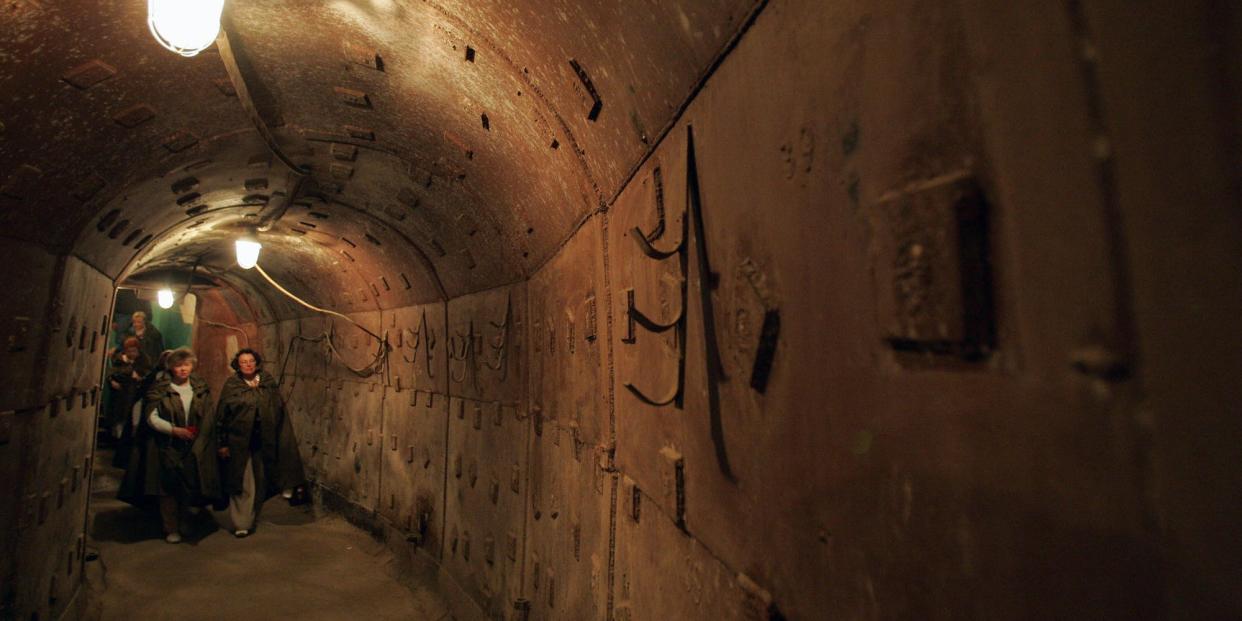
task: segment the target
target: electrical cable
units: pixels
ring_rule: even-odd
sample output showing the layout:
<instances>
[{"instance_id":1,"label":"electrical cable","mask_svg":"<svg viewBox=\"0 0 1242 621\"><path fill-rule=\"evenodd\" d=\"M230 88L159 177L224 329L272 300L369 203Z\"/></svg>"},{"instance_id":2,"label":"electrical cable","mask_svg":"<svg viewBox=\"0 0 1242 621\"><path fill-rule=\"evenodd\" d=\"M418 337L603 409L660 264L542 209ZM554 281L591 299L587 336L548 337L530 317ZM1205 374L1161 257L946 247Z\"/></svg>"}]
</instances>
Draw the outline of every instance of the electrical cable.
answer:
<instances>
[{"instance_id":1,"label":"electrical cable","mask_svg":"<svg viewBox=\"0 0 1242 621\"><path fill-rule=\"evenodd\" d=\"M385 341L381 341L381 349L377 353L374 360L366 366L355 368L344 362L344 356L331 344L331 336L328 332L324 332L314 338L299 334L291 337L285 358L281 366L279 383L283 385L289 359L293 356L293 346L295 341L303 341L315 343L327 343L330 355L335 354L345 368L360 377L367 377L382 372L377 367L387 362L387 347L382 345Z\"/></svg>"},{"instance_id":2,"label":"electrical cable","mask_svg":"<svg viewBox=\"0 0 1242 621\"><path fill-rule=\"evenodd\" d=\"M341 313L315 306L305 301L289 291L274 281L257 263L254 267L270 284L283 294L309 309L318 312L338 317L347 321L354 325L381 343L385 342L385 339L364 327L353 319Z\"/></svg>"},{"instance_id":3,"label":"electrical cable","mask_svg":"<svg viewBox=\"0 0 1242 621\"><path fill-rule=\"evenodd\" d=\"M301 195L309 177L299 173L290 173L293 178L290 184L292 188L287 195L283 195L277 203L276 208L261 217L260 223L255 227L258 232L267 232L283 217L290 207Z\"/></svg>"},{"instance_id":4,"label":"electrical cable","mask_svg":"<svg viewBox=\"0 0 1242 621\"><path fill-rule=\"evenodd\" d=\"M229 34L231 26L230 14L225 12L217 40L217 47L229 78L239 100L265 144L277 158L282 163L292 172L299 177L309 175L310 168L294 163L281 148L276 138L266 123L254 102L243 72L237 60Z\"/></svg>"},{"instance_id":5,"label":"electrical cable","mask_svg":"<svg viewBox=\"0 0 1242 621\"><path fill-rule=\"evenodd\" d=\"M241 328L221 322L212 321L199 316L198 321L207 325L228 329L241 333L245 342L244 347L249 348L250 346L248 334Z\"/></svg>"},{"instance_id":6,"label":"electrical cable","mask_svg":"<svg viewBox=\"0 0 1242 621\"><path fill-rule=\"evenodd\" d=\"M193 284L193 280L197 269L202 259L202 255L198 255L195 259L192 269L187 280L187 285L184 293L183 294L183 299L190 294Z\"/></svg>"},{"instance_id":7,"label":"electrical cable","mask_svg":"<svg viewBox=\"0 0 1242 621\"><path fill-rule=\"evenodd\" d=\"M262 216L256 229L265 232L271 229L274 224L283 217L293 203L298 199L311 172L311 167L294 163L282 148L255 103L244 70L238 60L237 53L242 50L235 50L228 31L232 28L231 13L226 12L222 17L220 30L217 39L217 49L238 99L261 138L275 157L289 169L292 176L289 184L291 188L287 195L277 202L275 208Z\"/></svg>"},{"instance_id":8,"label":"electrical cable","mask_svg":"<svg viewBox=\"0 0 1242 621\"><path fill-rule=\"evenodd\" d=\"M376 340L379 346L374 360L366 366L358 368L353 367L344 362L345 358L336 347L332 338L335 331L335 325L331 333L326 331L318 337L308 337L297 335L293 338L314 342L326 342L329 350L341 360L341 364L354 374L363 377L368 377L377 373L381 372L389 351L387 332L381 337L360 324L352 318L341 313L312 305L286 289L272 279L257 263L254 267L266 281L283 294L307 308L311 310L346 320Z\"/></svg>"},{"instance_id":9,"label":"electrical cable","mask_svg":"<svg viewBox=\"0 0 1242 621\"><path fill-rule=\"evenodd\" d=\"M382 369L377 367L383 367L383 364L387 359L388 348L386 342L386 331L385 338L380 341L380 345L373 361L365 367L357 368L352 367L344 362L344 357L336 348L333 342L331 335L325 333L326 341L329 348L341 361L342 365L355 374L361 377L368 377L373 374L382 373Z\"/></svg>"},{"instance_id":10,"label":"electrical cable","mask_svg":"<svg viewBox=\"0 0 1242 621\"><path fill-rule=\"evenodd\" d=\"M300 335L294 335L290 340L285 352L284 358L282 362L278 383L283 387L289 360L295 355L293 350L296 339L305 338ZM294 375L297 376L297 366L295 362Z\"/></svg>"}]
</instances>

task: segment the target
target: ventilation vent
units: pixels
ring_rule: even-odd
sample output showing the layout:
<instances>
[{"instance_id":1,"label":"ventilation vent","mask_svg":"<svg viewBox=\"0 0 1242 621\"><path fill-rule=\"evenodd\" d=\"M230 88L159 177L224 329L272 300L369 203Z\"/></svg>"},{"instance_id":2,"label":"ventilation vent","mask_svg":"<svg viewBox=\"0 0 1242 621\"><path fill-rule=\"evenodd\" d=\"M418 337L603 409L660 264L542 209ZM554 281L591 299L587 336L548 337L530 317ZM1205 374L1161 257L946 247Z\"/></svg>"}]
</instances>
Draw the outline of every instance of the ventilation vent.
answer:
<instances>
[{"instance_id":1,"label":"ventilation vent","mask_svg":"<svg viewBox=\"0 0 1242 621\"><path fill-rule=\"evenodd\" d=\"M120 215L120 210L114 209L105 214L97 224L97 230L101 232L105 231Z\"/></svg>"}]
</instances>

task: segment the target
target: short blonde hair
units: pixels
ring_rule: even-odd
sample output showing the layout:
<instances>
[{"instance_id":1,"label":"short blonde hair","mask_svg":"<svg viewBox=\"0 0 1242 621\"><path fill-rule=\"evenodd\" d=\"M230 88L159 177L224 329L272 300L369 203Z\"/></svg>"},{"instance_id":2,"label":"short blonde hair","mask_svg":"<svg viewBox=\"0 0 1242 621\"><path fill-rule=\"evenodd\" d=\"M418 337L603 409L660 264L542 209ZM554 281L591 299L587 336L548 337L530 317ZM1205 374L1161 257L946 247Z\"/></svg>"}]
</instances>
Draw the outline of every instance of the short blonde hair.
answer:
<instances>
[{"instance_id":1,"label":"short blonde hair","mask_svg":"<svg viewBox=\"0 0 1242 621\"><path fill-rule=\"evenodd\" d=\"M145 312L141 311L135 311L135 312L131 314L131 319L137 318L138 317L142 317L144 320L147 319Z\"/></svg>"},{"instance_id":2,"label":"short blonde hair","mask_svg":"<svg viewBox=\"0 0 1242 621\"><path fill-rule=\"evenodd\" d=\"M169 353L164 367L170 370L188 361L195 366L197 362L197 357L193 351L187 347L183 347L174 350Z\"/></svg>"}]
</instances>

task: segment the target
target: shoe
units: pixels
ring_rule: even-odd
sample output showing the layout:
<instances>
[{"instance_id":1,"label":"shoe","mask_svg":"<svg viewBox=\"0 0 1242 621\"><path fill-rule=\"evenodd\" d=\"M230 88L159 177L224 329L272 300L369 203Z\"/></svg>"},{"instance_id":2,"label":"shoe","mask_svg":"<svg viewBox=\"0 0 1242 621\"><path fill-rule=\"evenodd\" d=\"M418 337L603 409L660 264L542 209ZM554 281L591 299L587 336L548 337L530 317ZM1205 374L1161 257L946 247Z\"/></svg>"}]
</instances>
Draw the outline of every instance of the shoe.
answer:
<instances>
[{"instance_id":1,"label":"shoe","mask_svg":"<svg viewBox=\"0 0 1242 621\"><path fill-rule=\"evenodd\" d=\"M234 531L235 537L240 538L246 538L249 534L249 529L239 529Z\"/></svg>"},{"instance_id":2,"label":"shoe","mask_svg":"<svg viewBox=\"0 0 1242 621\"><path fill-rule=\"evenodd\" d=\"M196 506L191 506L187 508L188 514L192 516L198 516L201 512L201 508Z\"/></svg>"},{"instance_id":3,"label":"shoe","mask_svg":"<svg viewBox=\"0 0 1242 621\"><path fill-rule=\"evenodd\" d=\"M182 542L182 538L180 534L175 532L168 534L165 538L166 543L175 544Z\"/></svg>"},{"instance_id":4,"label":"shoe","mask_svg":"<svg viewBox=\"0 0 1242 621\"><path fill-rule=\"evenodd\" d=\"M293 497L293 489L287 489L281 492L281 497L287 500Z\"/></svg>"}]
</instances>

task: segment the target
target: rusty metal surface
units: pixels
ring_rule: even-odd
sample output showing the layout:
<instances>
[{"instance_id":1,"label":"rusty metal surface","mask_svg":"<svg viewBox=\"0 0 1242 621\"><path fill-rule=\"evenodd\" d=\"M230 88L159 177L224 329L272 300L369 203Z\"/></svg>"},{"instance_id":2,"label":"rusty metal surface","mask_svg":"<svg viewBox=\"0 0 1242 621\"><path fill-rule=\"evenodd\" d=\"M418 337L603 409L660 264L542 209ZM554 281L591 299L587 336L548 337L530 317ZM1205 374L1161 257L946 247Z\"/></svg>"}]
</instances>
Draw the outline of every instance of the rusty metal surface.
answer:
<instances>
[{"instance_id":1,"label":"rusty metal surface","mask_svg":"<svg viewBox=\"0 0 1242 621\"><path fill-rule=\"evenodd\" d=\"M0 521L8 528L4 542L5 574L14 578L5 580L4 602L16 604L18 610L40 612L52 617L65 613L76 596L83 567L84 539L82 529L90 484L92 452L106 334L99 335L110 312L113 288L111 280L72 257L59 266L48 313L41 318L55 334L41 356L48 364L32 364L38 393L44 396L37 405L28 402L14 412L7 413L9 442L2 449L6 500ZM22 579L27 576L38 576L39 580Z\"/></svg>"},{"instance_id":2,"label":"rusty metal surface","mask_svg":"<svg viewBox=\"0 0 1242 621\"><path fill-rule=\"evenodd\" d=\"M79 260L71 259L65 263L60 292L53 302L52 314L57 318L52 325L59 327L48 351L46 361L47 377L43 389L48 394L65 397L94 389L100 382L101 355L109 348L108 332L111 328L111 280Z\"/></svg>"},{"instance_id":3,"label":"rusty metal surface","mask_svg":"<svg viewBox=\"0 0 1242 621\"><path fill-rule=\"evenodd\" d=\"M541 435L532 434L526 541L517 543L525 548L525 578L521 592L531 600L531 619L577 618L586 619L607 618L610 573L613 560L611 544L613 475L608 471L607 457L594 447L577 442L571 430L546 426Z\"/></svg>"},{"instance_id":4,"label":"rusty metal surface","mask_svg":"<svg viewBox=\"0 0 1242 621\"><path fill-rule=\"evenodd\" d=\"M390 358L387 383L385 387L383 431L385 442L380 492L380 514L395 528L404 534L413 547L437 559L441 553L445 516L444 487L446 472L446 438L449 413L446 342L443 304L429 304L385 312L383 325L390 330L394 352Z\"/></svg>"},{"instance_id":5,"label":"rusty metal surface","mask_svg":"<svg viewBox=\"0 0 1242 621\"><path fill-rule=\"evenodd\" d=\"M738 573L720 562L696 539L688 536L654 507L641 509L637 520L632 517L632 493L623 494L617 521L616 542L616 574L614 619L622 621L648 618L653 612L673 618L738 620L774 618L769 610L771 596L742 573ZM632 490L633 486L621 485L622 491Z\"/></svg>"},{"instance_id":6,"label":"rusty metal surface","mask_svg":"<svg viewBox=\"0 0 1242 621\"><path fill-rule=\"evenodd\" d=\"M607 618L612 567L613 437L609 389L608 326L603 273L602 217L594 217L528 284L531 323L528 330L530 444L525 573L522 593L530 600L530 619L594 619Z\"/></svg>"},{"instance_id":7,"label":"rusty metal surface","mask_svg":"<svg viewBox=\"0 0 1242 621\"><path fill-rule=\"evenodd\" d=\"M0 109L0 210L6 391L0 392L0 478L4 485L0 612L54 619L77 587L78 540L92 384L112 277L189 270L213 281L202 308L239 321L284 375L286 396L311 478L385 525L389 545L427 559L483 613L536 619L1213 617L1237 615L1237 545L1228 540L1240 480L1227 465L1236 445L1238 266L1236 151L1237 11L1207 2L1127 4L1101 0L1047 4L710 0L688 3L246 2L230 2L229 34L258 112L292 161L312 168L306 187L264 239L263 267L294 293L386 332L393 350L384 373L359 377L377 349L361 330L316 316L233 264L231 240L283 206L292 182L255 133L214 49L188 61L160 50L142 26L142 4L15 0L0 9ZM205 362L220 364L228 330L199 328Z\"/></svg>"},{"instance_id":8,"label":"rusty metal surface","mask_svg":"<svg viewBox=\"0 0 1242 621\"><path fill-rule=\"evenodd\" d=\"M4 222L8 235L39 241L61 250L69 248L75 235L113 199L121 197L128 186L152 176L164 159L182 157L200 140L245 127L245 119L234 99L221 93L211 80L225 75L214 52L188 60L166 53L144 28L145 8L140 2L116 4L21 2L5 7L0 45L4 55L3 81L16 87L3 105L4 148L0 150L0 167L5 176L24 165L37 170L20 190L4 192ZM46 214L56 214L57 226L48 226Z\"/></svg>"},{"instance_id":9,"label":"rusty metal surface","mask_svg":"<svg viewBox=\"0 0 1242 621\"><path fill-rule=\"evenodd\" d=\"M330 455L325 464L325 484L353 503L369 511L378 510L379 502L383 444L382 414L383 392L377 383L338 379L333 389L337 394L331 397L334 401L336 418L328 421L326 429L327 444Z\"/></svg>"},{"instance_id":10,"label":"rusty metal surface","mask_svg":"<svg viewBox=\"0 0 1242 621\"><path fill-rule=\"evenodd\" d=\"M10 278L12 294L0 297L0 319L5 323L0 336L6 359L5 375L11 385L0 395L0 409L10 410L32 406L43 401L38 384L43 379L39 365L41 350L54 340L64 343L66 326L59 325L68 318L63 312L48 318L51 303L56 294L56 280L62 261L42 248L28 243L14 242L4 244L0 255L5 265L21 266L21 274L12 274Z\"/></svg>"},{"instance_id":11,"label":"rusty metal surface","mask_svg":"<svg viewBox=\"0 0 1242 621\"><path fill-rule=\"evenodd\" d=\"M445 502L446 517L442 565L485 611L506 611L521 594L522 554L510 546L522 544L527 493L528 456L526 449L530 428L525 412L526 367L521 342L526 319L526 285L496 289L452 300L447 306L447 379L449 392ZM512 484L515 473L521 480L516 487Z\"/></svg>"},{"instance_id":12,"label":"rusty metal surface","mask_svg":"<svg viewBox=\"0 0 1242 621\"><path fill-rule=\"evenodd\" d=\"M219 396L225 380L235 372L230 366L232 354L242 348L250 348L258 351L263 361L263 372L278 377L281 367L282 351L275 338L266 338L258 318L247 305L243 305L243 314L235 310L236 293L228 287L194 289L193 294L197 297L196 324L193 340L193 347L198 358L194 372L205 380L215 396Z\"/></svg>"},{"instance_id":13,"label":"rusty metal surface","mask_svg":"<svg viewBox=\"0 0 1242 621\"><path fill-rule=\"evenodd\" d=\"M1180 7L1170 4L1124 19L1114 19L1115 3L1080 5L1076 29L1111 61L1098 65L1090 81L1099 108L1111 111L1094 125L1106 129L1113 149L1107 168L1096 169L1101 183L1116 175L1110 197L1110 219L1117 228L1110 242L1118 261L1114 271L1131 285L1131 341L1115 348L1126 359L1138 360L1136 376L1146 396L1138 423L1149 428L1154 467L1149 489L1159 500L1154 519L1168 532L1179 532L1167 561L1178 569L1169 576L1168 586L1171 615L1215 617L1242 611L1242 594L1230 586L1242 580L1242 541L1217 537L1242 507L1242 471L1222 466L1215 456L1228 454L1242 436L1242 419L1234 415L1242 387L1235 379L1242 368L1242 352L1232 345L1242 339L1236 316L1242 304L1242 270L1237 269L1240 189L1236 174L1242 154L1233 146L1242 121L1236 99L1242 85L1242 49L1232 43L1219 48L1213 41L1218 35L1234 41L1242 30L1242 15L1235 9L1223 12L1205 2ZM1222 92L1212 85L1225 74L1233 102L1221 104Z\"/></svg>"},{"instance_id":14,"label":"rusty metal surface","mask_svg":"<svg viewBox=\"0 0 1242 621\"><path fill-rule=\"evenodd\" d=\"M1142 472L1068 447L1093 445L1122 461L1138 457L1143 432L1129 424L1107 431L1095 424L1128 402L1123 387L1090 397L1091 385L1070 363L1086 335L1107 333L1115 312L1099 225L1102 209L1080 167L1049 185L1042 171L1059 170L1055 156L1027 150L992 149L995 111L972 100L966 27L952 9L924 7L909 13L890 5L816 24L782 13L763 17L688 110L685 124L694 126L697 173L713 276L690 265L690 291L711 278L717 332L704 332L704 306L690 294L685 409L648 407L620 388L622 382L670 382L678 354L661 335L639 332L636 343L617 341L618 468L635 481L658 518L683 528L723 563L743 571L789 615L934 617L948 610L994 616L1082 611L1084 601L1061 590L1069 567L1086 593L1131 589L1136 599L1094 601L1098 614L1129 614L1154 606L1155 571L1130 571L1134 558L1151 560L1153 537L1140 526ZM988 253L1010 252L1011 269L998 269L999 308L1012 319L999 327L999 349L966 360L930 349L914 359L894 342L892 293L900 291L957 304L933 311L957 322L964 316L961 287L980 288L948 271L967 245L953 219L917 222L913 230L953 245L936 278L907 278L891 249L911 250L911 238L892 244L910 225L890 218L894 194L956 172L965 162L980 176L1001 222ZM656 211L652 191L632 183L609 214L615 314L625 313L623 290L634 287L642 309L657 308L663 276L677 267L655 265L626 234L631 225L650 231ZM685 209L690 185L683 132L673 132L639 174L642 180L662 166L666 214ZM839 41L843 54L804 59L822 80L812 88L793 75L763 73L781 58L773 40L794 40L798 49L814 49L817 41ZM767 311L780 310L780 346L764 393L749 384ZM714 337L721 348L722 437L714 435L706 341ZM966 339L967 328L914 323L915 340ZM1081 121L1080 110L1069 105L1048 119L1053 124ZM1105 548L1084 543L1103 530L1117 537ZM911 590L903 576L935 581L930 591ZM1080 268L1048 271L1037 261L1066 261ZM1056 569L1039 561L1041 548L1056 548ZM1091 151L1085 141L1062 147L1082 158ZM1014 314L1014 295L1039 292ZM767 98L748 97L761 74ZM1035 184L1065 198L1047 201ZM736 132L753 117L772 120ZM1017 583L1030 599L1012 600ZM793 110L783 103L801 92ZM1030 233L1011 238L1015 225ZM1065 459L1040 458L1061 450ZM722 449L731 468L721 468Z\"/></svg>"},{"instance_id":15,"label":"rusty metal surface","mask_svg":"<svg viewBox=\"0 0 1242 621\"><path fill-rule=\"evenodd\" d=\"M524 398L526 370L522 335L527 321L525 284L510 286L452 299L447 306L447 334L444 341L448 372L448 389L451 396L516 405Z\"/></svg>"},{"instance_id":16,"label":"rusty metal surface","mask_svg":"<svg viewBox=\"0 0 1242 621\"><path fill-rule=\"evenodd\" d=\"M745 20L755 2L736 1L677 8L651 5L653 13L579 4L502 11L452 3L398 5L343 2L323 7L279 2L230 3L226 23L265 119L291 159L312 169L314 184L328 201L347 205L373 228L400 230L406 246L439 275L451 296L521 279L543 262L581 219L611 195L668 122L710 62ZM214 267L228 267L227 245L235 231L217 230L292 188L282 169L267 170L272 159L253 132L215 47L190 60L167 54L146 34L141 6L21 2L7 12L5 79L31 94L5 105L4 216L8 234L43 241L58 249L73 247L104 271L114 275L131 247L155 265L170 247L143 243L147 236L189 230L199 218L181 215L186 210L216 213L212 227L194 234L201 245L224 248ZM51 209L64 216L67 225L48 230L35 211ZM418 301L434 299L436 287L416 282ZM334 222L319 223L319 232L347 236ZM90 225L106 221L105 240L95 240ZM161 197L152 185L170 185L177 195ZM301 235L282 227L272 239ZM360 258L375 272L387 263ZM645 50L637 63L630 54L635 45ZM184 257L183 237L174 253Z\"/></svg>"},{"instance_id":17,"label":"rusty metal surface","mask_svg":"<svg viewBox=\"0 0 1242 621\"><path fill-rule=\"evenodd\" d=\"M445 453L444 440L449 404L442 392L437 400L434 393L407 389L398 392L390 386L384 400L384 425L383 472L381 477L379 513L395 528L406 534L407 541L435 556L439 554L445 516L443 498Z\"/></svg>"}]
</instances>

